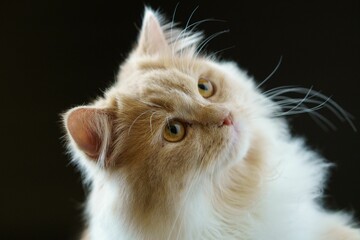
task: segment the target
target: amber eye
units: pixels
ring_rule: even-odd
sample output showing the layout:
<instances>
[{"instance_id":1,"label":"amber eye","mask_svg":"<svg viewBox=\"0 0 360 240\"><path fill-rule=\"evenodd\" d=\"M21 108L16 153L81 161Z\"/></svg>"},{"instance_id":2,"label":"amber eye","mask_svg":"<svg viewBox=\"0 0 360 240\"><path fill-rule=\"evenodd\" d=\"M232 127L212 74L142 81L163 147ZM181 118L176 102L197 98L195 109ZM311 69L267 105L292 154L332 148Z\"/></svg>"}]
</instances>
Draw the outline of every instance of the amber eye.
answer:
<instances>
[{"instance_id":1,"label":"amber eye","mask_svg":"<svg viewBox=\"0 0 360 240\"><path fill-rule=\"evenodd\" d=\"M184 138L185 134L185 128L184 124L178 121L174 120L170 121L169 122L165 127L163 134L164 139L170 142L176 142L180 141Z\"/></svg>"},{"instance_id":2,"label":"amber eye","mask_svg":"<svg viewBox=\"0 0 360 240\"><path fill-rule=\"evenodd\" d=\"M198 82L198 88L199 92L204 98L208 98L212 96L214 93L214 88L212 84L209 80L202 78L200 78Z\"/></svg>"}]
</instances>

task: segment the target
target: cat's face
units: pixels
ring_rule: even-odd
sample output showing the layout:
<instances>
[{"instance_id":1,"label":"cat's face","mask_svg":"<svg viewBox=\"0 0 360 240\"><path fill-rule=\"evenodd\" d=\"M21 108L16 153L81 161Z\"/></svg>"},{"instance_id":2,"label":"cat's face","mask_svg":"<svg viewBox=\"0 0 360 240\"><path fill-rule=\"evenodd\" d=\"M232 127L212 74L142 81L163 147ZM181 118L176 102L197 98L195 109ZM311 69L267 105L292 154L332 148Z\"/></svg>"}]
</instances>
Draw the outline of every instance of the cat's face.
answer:
<instances>
[{"instance_id":1,"label":"cat's face","mask_svg":"<svg viewBox=\"0 0 360 240\"><path fill-rule=\"evenodd\" d=\"M267 109L260 104L265 100L256 90L251 80L232 63L218 62L205 57L198 56L191 43L194 39L187 36L180 40L168 36L172 30L161 28L155 16L148 13L145 17L138 44L127 60L121 67L117 83L105 93L105 97L98 100L91 106L72 109L65 116L65 122L73 149L80 157L85 168L97 168L110 174L124 174L134 188L140 188L145 185L149 191L156 191L166 185L176 184L180 186L186 182L186 176L196 174L210 175L233 163L240 161L246 156L251 144L255 122L267 113ZM180 44L188 47L176 49Z\"/></svg>"},{"instance_id":2,"label":"cat's face","mask_svg":"<svg viewBox=\"0 0 360 240\"><path fill-rule=\"evenodd\" d=\"M145 168L155 168L154 173L158 174L194 171L200 168L207 168L209 164L213 167L228 163L238 156L241 150L245 151L247 147L245 143L248 139L247 133L243 126L243 121L239 115L241 108L236 104L237 100L234 96L234 88L239 88L239 84L232 83L222 69L204 59L192 60L192 68L184 71L179 68L178 64L184 64L185 59L181 59L182 63L176 63L171 60L163 59L159 60L146 59L146 64L139 59L136 66L130 66L136 70L129 76L120 76L120 82L127 82L112 90L118 110L118 132L120 139L114 147L120 149L119 154L113 161L122 161L126 164L144 165ZM242 146L234 143L245 142Z\"/></svg>"}]
</instances>

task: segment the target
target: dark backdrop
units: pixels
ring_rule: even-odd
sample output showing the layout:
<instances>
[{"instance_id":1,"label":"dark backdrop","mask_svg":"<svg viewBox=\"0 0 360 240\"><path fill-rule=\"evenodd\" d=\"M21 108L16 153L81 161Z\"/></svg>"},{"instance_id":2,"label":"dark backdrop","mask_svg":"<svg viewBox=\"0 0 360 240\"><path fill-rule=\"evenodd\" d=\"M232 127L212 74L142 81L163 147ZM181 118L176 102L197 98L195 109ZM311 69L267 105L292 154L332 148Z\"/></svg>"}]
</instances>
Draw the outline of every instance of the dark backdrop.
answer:
<instances>
[{"instance_id":1,"label":"dark backdrop","mask_svg":"<svg viewBox=\"0 0 360 240\"><path fill-rule=\"evenodd\" d=\"M87 102L97 96L113 81L119 65L126 56L135 40L141 21L144 3L139 1L95 1L0 1L0 69L1 91L1 165L0 239L74 239L81 226L81 207L84 197L80 176L68 162L61 138L63 134L59 114L69 108ZM259 81L265 79L274 68L282 55L283 60L279 69L262 88L267 89L283 85L299 85L313 88L333 97L340 105L355 116L354 123L359 128L360 109L359 104L360 57L359 50L360 16L359 1L316 1L306 4L295 1L273 2L239 1L235 4L223 1L202 1L180 2L175 18L184 25L195 8L199 6L191 21L213 18L226 21L204 23L199 28L204 30L207 35L230 28L230 33L219 36L208 45L208 50L218 51L224 48L234 47L221 53L223 57L234 59ZM328 118L338 127L337 131L324 131L306 115L290 118L294 133L308 137L309 144L338 165L333 171L326 194L328 207L350 210L359 216L360 207L359 160L360 137L348 124L340 121L328 110L321 113ZM172 16L176 5L175 1L149 2L155 8L161 7L168 17Z\"/></svg>"}]
</instances>

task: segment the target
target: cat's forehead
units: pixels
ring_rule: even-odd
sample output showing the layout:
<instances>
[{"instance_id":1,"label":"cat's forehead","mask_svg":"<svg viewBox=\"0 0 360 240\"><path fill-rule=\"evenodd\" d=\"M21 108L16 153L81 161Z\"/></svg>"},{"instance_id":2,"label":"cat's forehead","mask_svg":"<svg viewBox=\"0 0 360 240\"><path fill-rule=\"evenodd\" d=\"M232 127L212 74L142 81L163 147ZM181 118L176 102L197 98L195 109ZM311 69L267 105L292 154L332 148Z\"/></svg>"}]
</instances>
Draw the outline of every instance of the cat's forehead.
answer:
<instances>
[{"instance_id":1,"label":"cat's forehead","mask_svg":"<svg viewBox=\"0 0 360 240\"><path fill-rule=\"evenodd\" d=\"M191 64L188 60L170 59L163 58L161 59L149 59L145 58L143 59L139 59L134 63L123 68L119 81L125 83L120 85L122 88L131 88L129 89L132 93L144 95L147 92L172 90L176 89L185 93L189 93L194 90L194 85L196 86L198 79L198 77L208 71L205 63L201 63L198 61L192 60Z\"/></svg>"},{"instance_id":2,"label":"cat's forehead","mask_svg":"<svg viewBox=\"0 0 360 240\"><path fill-rule=\"evenodd\" d=\"M150 91L154 91L159 90L167 92L168 91L172 91L176 90L181 91L185 93L191 93L195 86L193 85L197 83L197 73L184 72L174 68L170 69L153 69L146 71L142 75L140 84L143 90Z\"/></svg>"},{"instance_id":3,"label":"cat's forehead","mask_svg":"<svg viewBox=\"0 0 360 240\"><path fill-rule=\"evenodd\" d=\"M193 101L198 97L196 96L197 90L197 73L192 73L181 71L175 68L160 68L158 69L152 69L146 70L138 77L140 77L138 86L134 93L138 98L146 101L152 103L165 107L166 106L172 109L175 104L180 104L180 102L186 102Z\"/></svg>"},{"instance_id":4,"label":"cat's forehead","mask_svg":"<svg viewBox=\"0 0 360 240\"><path fill-rule=\"evenodd\" d=\"M222 65L205 58L188 59L190 58L163 58L144 57L140 58L130 58L122 67L118 77L118 83L113 90L120 102L119 103L121 106L121 99L123 94L130 96L134 99L138 99L149 103L153 103L161 105L173 106L186 105L190 106L196 103L201 104L206 104L207 102L199 93L198 84L200 79L205 79L211 82L215 90L214 100L210 99L209 101L225 102L232 96L229 91L232 84L229 79L229 72Z\"/></svg>"}]
</instances>

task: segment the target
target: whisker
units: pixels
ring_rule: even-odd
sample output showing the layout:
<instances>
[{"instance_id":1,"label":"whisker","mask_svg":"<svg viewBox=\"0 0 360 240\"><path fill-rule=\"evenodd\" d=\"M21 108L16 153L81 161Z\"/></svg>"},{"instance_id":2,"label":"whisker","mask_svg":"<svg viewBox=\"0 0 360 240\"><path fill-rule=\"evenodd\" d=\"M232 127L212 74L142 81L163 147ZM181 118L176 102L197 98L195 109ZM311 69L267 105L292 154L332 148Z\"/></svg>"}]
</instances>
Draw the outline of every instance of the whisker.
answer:
<instances>
[{"instance_id":1,"label":"whisker","mask_svg":"<svg viewBox=\"0 0 360 240\"><path fill-rule=\"evenodd\" d=\"M191 18L192 18L194 14L197 10L199 7L200 6L196 6L195 8L190 15L188 19L184 29L185 31L183 32L186 32L189 27L189 22L190 24Z\"/></svg>"},{"instance_id":2,"label":"whisker","mask_svg":"<svg viewBox=\"0 0 360 240\"><path fill-rule=\"evenodd\" d=\"M210 41L222 34L227 33L230 31L228 30L224 30L219 32L218 32L211 35L201 42L197 47L196 54L195 52L194 58L198 57L202 51Z\"/></svg>"},{"instance_id":3,"label":"whisker","mask_svg":"<svg viewBox=\"0 0 360 240\"><path fill-rule=\"evenodd\" d=\"M192 17L193 17L194 14L199 7L200 6L196 6L195 8L190 15L188 19L184 29L182 30L180 34L184 33L188 33L189 32L190 34L190 31L187 30ZM180 55L181 58L183 55L183 50L185 49L181 48Z\"/></svg>"},{"instance_id":4,"label":"whisker","mask_svg":"<svg viewBox=\"0 0 360 240\"><path fill-rule=\"evenodd\" d=\"M354 131L358 131L357 130L354 124L351 120L352 116L348 113L337 103L329 97L320 92L313 90L312 87L308 88L301 87L295 86L285 86L281 87L278 87L264 92L264 95L273 100L278 106L287 111L273 115L278 117L298 114L305 113L310 113L325 107L331 111L341 122L346 121L351 127ZM316 116L320 119L330 127L335 130L335 126L328 120L323 117ZM290 94L292 95L297 94L305 94L304 98L295 98L288 96L284 96ZM307 107L304 103L315 104L315 106L311 107Z\"/></svg>"},{"instance_id":5,"label":"whisker","mask_svg":"<svg viewBox=\"0 0 360 240\"><path fill-rule=\"evenodd\" d=\"M316 106L311 108L303 106L301 107L297 107L297 110L293 109L292 105L287 107L281 107L284 109L289 109L289 110L285 112L281 112L277 114L273 115L277 117L283 116L294 115L305 113L309 113L314 112L322 108L324 106Z\"/></svg>"},{"instance_id":6,"label":"whisker","mask_svg":"<svg viewBox=\"0 0 360 240\"><path fill-rule=\"evenodd\" d=\"M301 105L302 105L302 103L306 100L312 89L312 86L308 91L303 99L296 105L291 109L287 112L292 112L290 111L294 110Z\"/></svg>"},{"instance_id":7,"label":"whisker","mask_svg":"<svg viewBox=\"0 0 360 240\"><path fill-rule=\"evenodd\" d=\"M154 111L151 115L149 121L151 135L153 136L152 120L154 114L156 114L156 111Z\"/></svg>"},{"instance_id":8,"label":"whisker","mask_svg":"<svg viewBox=\"0 0 360 240\"><path fill-rule=\"evenodd\" d=\"M170 40L169 45L173 47L171 48L172 52L172 56L171 54L172 63L174 63L174 47L175 49L174 44L173 46L171 42L174 38L174 34L173 34L175 23L175 18L178 7L180 3L181 2L178 2L175 7L172 17L170 28Z\"/></svg>"},{"instance_id":9,"label":"whisker","mask_svg":"<svg viewBox=\"0 0 360 240\"><path fill-rule=\"evenodd\" d=\"M270 97L272 96L272 94L278 91L285 89L296 88L300 86L292 85L286 85L284 86L276 87L263 92L264 95Z\"/></svg>"},{"instance_id":10,"label":"whisker","mask_svg":"<svg viewBox=\"0 0 360 240\"><path fill-rule=\"evenodd\" d=\"M308 113L311 118L318 124L322 127L326 129L327 129L326 125L332 129L332 130L336 130L337 129L335 125L328 119L315 110L313 111L309 111L305 112ZM305 104L304 109L309 109Z\"/></svg>"},{"instance_id":11,"label":"whisker","mask_svg":"<svg viewBox=\"0 0 360 240\"><path fill-rule=\"evenodd\" d=\"M318 112L314 111L315 112L310 112L309 115L317 124L325 130L327 130L327 129L326 125L332 129L330 130L334 130L333 131L337 130L336 126L330 120L326 118Z\"/></svg>"},{"instance_id":12,"label":"whisker","mask_svg":"<svg viewBox=\"0 0 360 240\"><path fill-rule=\"evenodd\" d=\"M149 110L148 110L138 115L135 119L130 126L128 130L128 135L130 135L130 132L133 126L137 121L140 117L147 113L154 110L151 109Z\"/></svg>"},{"instance_id":13,"label":"whisker","mask_svg":"<svg viewBox=\"0 0 360 240\"><path fill-rule=\"evenodd\" d=\"M235 48L235 46L231 46L231 47L224 48L219 50L212 53L207 57L211 58L215 58L220 52L222 52Z\"/></svg>"},{"instance_id":14,"label":"whisker","mask_svg":"<svg viewBox=\"0 0 360 240\"><path fill-rule=\"evenodd\" d=\"M276 101L279 106L281 107L289 105L292 105L296 103L302 99L296 98L292 99L292 98L285 97L283 98L287 98L283 100L277 101ZM306 99L305 99L304 103L317 104L319 105L323 103L324 101L319 100L315 99L311 99L311 97ZM339 114L335 108L331 105L329 104L325 104L324 107L330 110L334 115L338 115ZM276 99L281 99L280 97ZM329 100L328 98L327 100Z\"/></svg>"},{"instance_id":15,"label":"whisker","mask_svg":"<svg viewBox=\"0 0 360 240\"><path fill-rule=\"evenodd\" d=\"M258 84L256 88L258 89L260 87L265 83L273 76L280 66L282 62L282 58L284 57L280 56L280 58L275 68L260 84Z\"/></svg>"},{"instance_id":16,"label":"whisker","mask_svg":"<svg viewBox=\"0 0 360 240\"><path fill-rule=\"evenodd\" d=\"M181 2L178 2L175 7L172 17L170 29L170 36L172 40L173 37L173 30L175 23L175 18L178 7L180 3Z\"/></svg>"}]
</instances>

